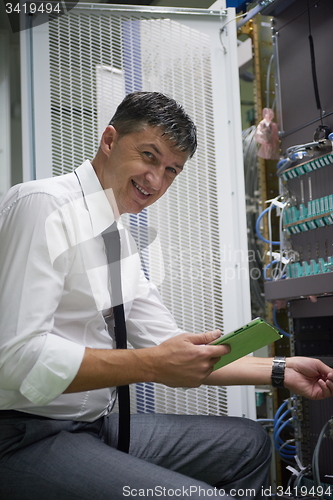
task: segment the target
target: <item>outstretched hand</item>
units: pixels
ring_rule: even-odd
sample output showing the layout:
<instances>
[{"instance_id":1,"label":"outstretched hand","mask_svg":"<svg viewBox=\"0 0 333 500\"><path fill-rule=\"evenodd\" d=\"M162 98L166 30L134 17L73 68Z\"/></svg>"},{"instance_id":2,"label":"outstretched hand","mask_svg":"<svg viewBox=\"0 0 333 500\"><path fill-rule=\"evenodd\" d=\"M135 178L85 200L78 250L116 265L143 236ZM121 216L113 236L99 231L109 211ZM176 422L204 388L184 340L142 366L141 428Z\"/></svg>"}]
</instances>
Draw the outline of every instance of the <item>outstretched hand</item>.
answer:
<instances>
[{"instance_id":1,"label":"outstretched hand","mask_svg":"<svg viewBox=\"0 0 333 500\"><path fill-rule=\"evenodd\" d=\"M333 370L318 359L302 357L289 357L287 361L285 373L285 387L297 394L313 400L318 400L327 398L333 396Z\"/></svg>"}]
</instances>

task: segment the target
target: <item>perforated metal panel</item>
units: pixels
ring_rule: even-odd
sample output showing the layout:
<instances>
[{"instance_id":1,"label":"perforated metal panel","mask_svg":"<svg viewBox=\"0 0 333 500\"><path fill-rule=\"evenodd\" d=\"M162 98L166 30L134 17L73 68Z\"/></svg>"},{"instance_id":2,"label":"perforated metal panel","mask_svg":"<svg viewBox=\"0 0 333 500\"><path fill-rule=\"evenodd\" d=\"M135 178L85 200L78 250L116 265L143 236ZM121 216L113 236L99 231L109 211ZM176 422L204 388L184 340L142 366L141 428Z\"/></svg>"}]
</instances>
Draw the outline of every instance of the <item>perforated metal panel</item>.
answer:
<instances>
[{"instance_id":1,"label":"perforated metal panel","mask_svg":"<svg viewBox=\"0 0 333 500\"><path fill-rule=\"evenodd\" d=\"M142 249L143 268L148 277L158 284L164 302L174 315L179 326L188 332L200 332L215 328L226 329L236 328L250 319L248 281L239 276L222 286L227 270L243 266L247 269L247 261L236 264L234 251L242 251L247 256L243 183L241 157L233 149L234 140L238 143L241 156L240 118L234 115L234 99L225 95L232 88L234 72L226 65L223 72L216 64L229 64L236 45L231 35L223 42L229 54L224 56L219 40L219 26L227 20L215 15L211 19L198 16L169 16L132 11L120 12L95 7L90 9L75 8L68 15L55 19L36 33L47 41L47 49L41 50L39 36L34 39L33 50L48 67L50 94L49 106L51 154L43 150L50 160L52 176L69 172L87 158L91 159L97 150L103 119L106 126L123 94L137 90L152 90L166 93L181 102L198 127L198 151L162 199L138 216L126 216L125 221ZM244 388L204 387L188 390L168 388L152 384L139 384L131 388L133 411L254 415L253 391ZM147 246L154 231L158 234L157 244ZM37 176L44 176L45 166L39 168L37 160ZM232 257L227 263L224 257L226 247ZM41 126L36 110L36 129ZM239 131L239 140L232 135L235 130ZM221 233L222 222L227 230ZM41 143L37 150L44 149Z\"/></svg>"}]
</instances>

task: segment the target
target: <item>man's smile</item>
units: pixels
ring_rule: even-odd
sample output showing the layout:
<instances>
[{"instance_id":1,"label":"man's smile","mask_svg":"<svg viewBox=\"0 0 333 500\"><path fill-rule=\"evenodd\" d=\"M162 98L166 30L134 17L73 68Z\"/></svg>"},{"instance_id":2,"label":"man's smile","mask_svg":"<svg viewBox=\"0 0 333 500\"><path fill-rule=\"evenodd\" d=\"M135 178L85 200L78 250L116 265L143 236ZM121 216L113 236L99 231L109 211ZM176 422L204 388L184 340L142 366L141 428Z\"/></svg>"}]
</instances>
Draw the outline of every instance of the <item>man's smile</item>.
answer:
<instances>
[{"instance_id":1,"label":"man's smile","mask_svg":"<svg viewBox=\"0 0 333 500\"><path fill-rule=\"evenodd\" d=\"M145 198L151 195L151 193L147 192L143 187L138 184L133 180L131 181L134 187L138 190L140 194L144 195Z\"/></svg>"}]
</instances>

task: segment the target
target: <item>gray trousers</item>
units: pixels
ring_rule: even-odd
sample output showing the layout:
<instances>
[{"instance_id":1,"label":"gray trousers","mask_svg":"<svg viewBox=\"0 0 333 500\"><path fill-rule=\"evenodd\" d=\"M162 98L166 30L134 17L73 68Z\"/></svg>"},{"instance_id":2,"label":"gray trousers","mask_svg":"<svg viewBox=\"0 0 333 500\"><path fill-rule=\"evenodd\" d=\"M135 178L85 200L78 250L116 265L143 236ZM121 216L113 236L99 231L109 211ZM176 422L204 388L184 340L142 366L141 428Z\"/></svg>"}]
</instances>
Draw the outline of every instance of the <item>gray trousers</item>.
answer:
<instances>
[{"instance_id":1,"label":"gray trousers","mask_svg":"<svg viewBox=\"0 0 333 500\"><path fill-rule=\"evenodd\" d=\"M228 417L145 414L131 415L131 442L129 455L116 450L118 414L102 418L92 423L61 421L31 417L23 415L13 418L0 420L0 499L5 500L114 500L137 497L150 498L191 498L197 500L201 498L262 498L264 489L269 487L270 449L270 440L259 424L244 418Z\"/></svg>"}]
</instances>

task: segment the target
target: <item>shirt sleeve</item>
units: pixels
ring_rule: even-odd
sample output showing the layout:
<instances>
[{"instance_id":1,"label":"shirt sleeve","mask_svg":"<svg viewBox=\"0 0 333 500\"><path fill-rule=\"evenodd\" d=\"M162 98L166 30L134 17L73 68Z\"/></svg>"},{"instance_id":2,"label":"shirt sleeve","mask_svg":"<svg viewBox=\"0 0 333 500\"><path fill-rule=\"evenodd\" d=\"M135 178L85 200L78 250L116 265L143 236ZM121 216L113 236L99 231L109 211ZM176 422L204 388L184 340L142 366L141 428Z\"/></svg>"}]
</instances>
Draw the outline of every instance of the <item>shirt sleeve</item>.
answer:
<instances>
[{"instance_id":1,"label":"shirt sleeve","mask_svg":"<svg viewBox=\"0 0 333 500\"><path fill-rule=\"evenodd\" d=\"M66 274L71 264L71 252L64 252L56 266L52 265L46 236L45 225L47 218L59 208L59 201L53 196L40 192L20 197L19 188L14 188L6 201L6 208L1 212L0 221L0 364L0 388L9 391L18 391L35 405L45 405L63 393L76 375L82 361L85 348L67 338L63 338L52 333L55 312L63 294ZM55 225L53 229L58 237L62 238L63 227Z\"/></svg>"},{"instance_id":2,"label":"shirt sleeve","mask_svg":"<svg viewBox=\"0 0 333 500\"><path fill-rule=\"evenodd\" d=\"M175 319L163 303L157 287L146 279L142 271L141 272L137 295L133 303L128 317L126 323L127 327L128 339L132 346L136 348L149 347L157 345L171 337L185 332L177 326Z\"/></svg>"}]
</instances>

